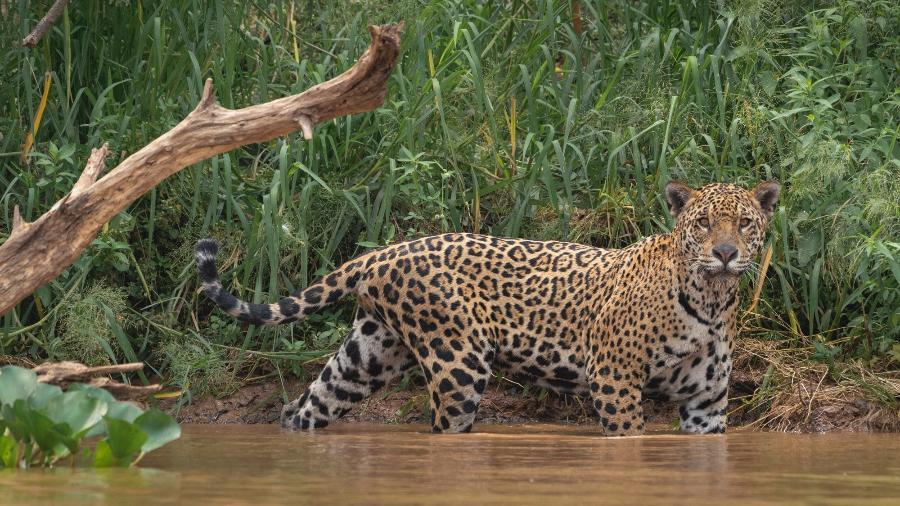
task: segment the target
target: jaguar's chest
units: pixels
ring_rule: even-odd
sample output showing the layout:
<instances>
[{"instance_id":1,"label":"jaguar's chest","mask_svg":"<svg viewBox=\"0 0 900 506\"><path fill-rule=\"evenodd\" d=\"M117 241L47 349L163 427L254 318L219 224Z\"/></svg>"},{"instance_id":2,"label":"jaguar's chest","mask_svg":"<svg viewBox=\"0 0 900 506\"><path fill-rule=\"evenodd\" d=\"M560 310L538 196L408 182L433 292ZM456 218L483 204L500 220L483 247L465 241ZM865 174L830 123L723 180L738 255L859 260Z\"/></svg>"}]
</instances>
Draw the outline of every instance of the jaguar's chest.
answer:
<instances>
[{"instance_id":1,"label":"jaguar's chest","mask_svg":"<svg viewBox=\"0 0 900 506\"><path fill-rule=\"evenodd\" d=\"M680 291L673 299L670 313L673 317L669 326L670 332L666 335L660 335L655 346L651 347L651 361L645 365L646 378L645 389L648 396L671 400L683 399L692 396L711 381L727 376L730 372L730 358L733 339L733 311L722 304Z\"/></svg>"}]
</instances>

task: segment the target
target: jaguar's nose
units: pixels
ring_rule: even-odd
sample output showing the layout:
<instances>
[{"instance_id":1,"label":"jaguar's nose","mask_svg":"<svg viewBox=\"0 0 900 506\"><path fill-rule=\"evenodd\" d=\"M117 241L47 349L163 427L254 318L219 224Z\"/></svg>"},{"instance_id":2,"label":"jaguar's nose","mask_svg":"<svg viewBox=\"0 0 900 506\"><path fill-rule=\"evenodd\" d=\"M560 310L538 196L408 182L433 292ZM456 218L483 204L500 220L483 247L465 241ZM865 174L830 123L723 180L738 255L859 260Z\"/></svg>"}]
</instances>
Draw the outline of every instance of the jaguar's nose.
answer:
<instances>
[{"instance_id":1,"label":"jaguar's nose","mask_svg":"<svg viewBox=\"0 0 900 506\"><path fill-rule=\"evenodd\" d=\"M730 261L736 258L738 252L737 248L730 244L722 244L714 247L712 250L713 255L721 261L723 266L727 266Z\"/></svg>"}]
</instances>

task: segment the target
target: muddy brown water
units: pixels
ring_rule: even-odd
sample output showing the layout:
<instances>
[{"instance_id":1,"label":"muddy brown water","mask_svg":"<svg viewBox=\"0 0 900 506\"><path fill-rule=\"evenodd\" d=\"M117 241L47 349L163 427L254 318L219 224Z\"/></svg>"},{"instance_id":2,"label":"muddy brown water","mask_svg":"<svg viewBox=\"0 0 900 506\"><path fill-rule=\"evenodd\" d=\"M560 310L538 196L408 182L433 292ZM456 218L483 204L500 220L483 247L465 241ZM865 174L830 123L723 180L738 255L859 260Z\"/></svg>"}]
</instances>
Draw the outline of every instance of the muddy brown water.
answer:
<instances>
[{"instance_id":1,"label":"muddy brown water","mask_svg":"<svg viewBox=\"0 0 900 506\"><path fill-rule=\"evenodd\" d=\"M476 426L477 433L458 435L430 435L424 426L398 426L351 423L334 425L316 434L288 434L271 425L187 425L182 439L150 455L136 469L62 469L0 472L0 503L11 504L375 504L713 504L900 504L900 436L893 434L836 434L814 435L744 432L713 436L689 436L658 431L642 437L612 439L600 437L594 428L545 425Z\"/></svg>"}]
</instances>

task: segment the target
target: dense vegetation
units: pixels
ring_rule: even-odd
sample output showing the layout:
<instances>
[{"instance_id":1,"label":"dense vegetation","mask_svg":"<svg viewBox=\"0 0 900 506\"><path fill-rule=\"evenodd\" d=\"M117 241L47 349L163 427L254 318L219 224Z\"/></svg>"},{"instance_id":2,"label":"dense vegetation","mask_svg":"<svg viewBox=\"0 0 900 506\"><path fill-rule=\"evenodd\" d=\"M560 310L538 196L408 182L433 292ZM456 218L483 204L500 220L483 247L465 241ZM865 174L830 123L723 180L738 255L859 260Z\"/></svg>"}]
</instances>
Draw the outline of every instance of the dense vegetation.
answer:
<instances>
[{"instance_id":1,"label":"dense vegetation","mask_svg":"<svg viewBox=\"0 0 900 506\"><path fill-rule=\"evenodd\" d=\"M659 191L670 177L696 184L726 180L751 186L761 179L777 178L785 188L759 268L745 280L744 333L827 364L839 375L841 364L853 363L875 371L895 369L900 358L900 94L900 6L892 0L779 1L767 0L666 0L582 2L575 17L569 2L512 0L505 2L410 0L247 2L185 0L162 2L86 0L72 4L50 35L34 51L15 47L51 3L14 0L8 14L0 16L0 70L0 242L7 236L15 204L32 220L69 191L92 147L109 141L117 162L171 127L194 108L205 78L213 77L223 106L240 107L300 91L348 69L369 43L366 24L406 20L402 60L392 76L388 100L378 111L319 125L311 142L295 136L243 148L192 167L165 182L109 224L75 265L0 320L0 354L32 358L75 359L89 363L147 360L164 379L193 393L226 391L252 375L302 373L304 362L328 354L347 332L352 303L304 323L273 329L245 328L230 320L198 295L190 248L198 238L211 235L221 239L223 280L233 291L252 301L274 300L369 248L434 232L459 230L619 247L672 226Z\"/></svg>"}]
</instances>

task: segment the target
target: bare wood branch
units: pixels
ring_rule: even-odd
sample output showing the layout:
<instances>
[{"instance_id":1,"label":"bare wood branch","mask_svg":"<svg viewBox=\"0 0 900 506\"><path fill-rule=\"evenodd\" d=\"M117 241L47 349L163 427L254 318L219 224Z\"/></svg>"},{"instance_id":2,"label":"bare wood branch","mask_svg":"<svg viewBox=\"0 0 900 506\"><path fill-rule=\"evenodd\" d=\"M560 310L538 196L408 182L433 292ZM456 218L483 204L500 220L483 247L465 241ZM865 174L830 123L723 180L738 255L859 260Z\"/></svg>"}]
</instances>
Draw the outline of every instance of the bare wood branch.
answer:
<instances>
[{"instance_id":1,"label":"bare wood branch","mask_svg":"<svg viewBox=\"0 0 900 506\"><path fill-rule=\"evenodd\" d=\"M157 384L144 386L130 385L114 381L110 378L94 378L89 381L88 384L97 388L101 388L108 391L116 398L120 400L130 400L143 399L161 391L163 386Z\"/></svg>"},{"instance_id":2,"label":"bare wood branch","mask_svg":"<svg viewBox=\"0 0 900 506\"><path fill-rule=\"evenodd\" d=\"M15 205L13 211L12 229L11 233L20 233L29 225L22 217L18 205Z\"/></svg>"},{"instance_id":3,"label":"bare wood branch","mask_svg":"<svg viewBox=\"0 0 900 506\"><path fill-rule=\"evenodd\" d=\"M213 84L211 79L207 79L204 84L204 88L202 97L200 102L197 107L199 109L206 109L212 106L217 105L217 98L216 100Z\"/></svg>"},{"instance_id":4,"label":"bare wood branch","mask_svg":"<svg viewBox=\"0 0 900 506\"><path fill-rule=\"evenodd\" d=\"M311 140L313 136L313 122L308 116L304 115L300 115L298 118L298 122L302 131L305 140Z\"/></svg>"},{"instance_id":5,"label":"bare wood branch","mask_svg":"<svg viewBox=\"0 0 900 506\"><path fill-rule=\"evenodd\" d=\"M56 0L46 14L38 23L31 33L22 40L22 45L29 48L34 48L41 39L63 12L68 0Z\"/></svg>"},{"instance_id":6,"label":"bare wood branch","mask_svg":"<svg viewBox=\"0 0 900 506\"><path fill-rule=\"evenodd\" d=\"M83 192L89 187L96 182L97 178L105 167L105 161L108 154L108 143L105 143L100 149L94 147L83 172L71 190L70 197Z\"/></svg>"},{"instance_id":7,"label":"bare wood branch","mask_svg":"<svg viewBox=\"0 0 900 506\"><path fill-rule=\"evenodd\" d=\"M74 191L59 201L46 213L19 232L13 233L0 247L0 315L71 265L104 224L164 179L188 166L246 144L263 142L307 127L310 137L313 125L341 116L373 110L383 103L387 92L387 81L396 63L403 24L371 26L372 43L355 65L341 75L298 94L237 110L225 109L216 103L211 79L206 82L200 103L188 116L172 129L123 161L99 180L93 181L102 169L102 162L85 177L85 185L77 183Z\"/></svg>"},{"instance_id":8,"label":"bare wood branch","mask_svg":"<svg viewBox=\"0 0 900 506\"><path fill-rule=\"evenodd\" d=\"M34 367L33 370L38 376L38 381L51 384L59 384L67 382L81 382L88 381L92 378L98 376L103 376L116 373L131 372L142 370L145 364L139 362L104 366L90 367L77 362L67 361L61 362L46 362Z\"/></svg>"},{"instance_id":9,"label":"bare wood branch","mask_svg":"<svg viewBox=\"0 0 900 506\"><path fill-rule=\"evenodd\" d=\"M39 382L57 385L64 388L73 383L84 383L107 390L115 397L121 399L136 399L146 397L162 390L160 385L150 385L146 386L130 385L116 381L106 376L110 374L140 371L145 365L140 362L105 366L91 367L75 362L46 362L33 368Z\"/></svg>"}]
</instances>

